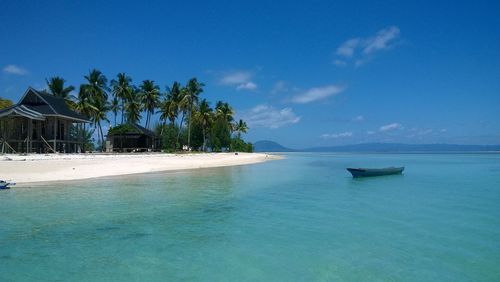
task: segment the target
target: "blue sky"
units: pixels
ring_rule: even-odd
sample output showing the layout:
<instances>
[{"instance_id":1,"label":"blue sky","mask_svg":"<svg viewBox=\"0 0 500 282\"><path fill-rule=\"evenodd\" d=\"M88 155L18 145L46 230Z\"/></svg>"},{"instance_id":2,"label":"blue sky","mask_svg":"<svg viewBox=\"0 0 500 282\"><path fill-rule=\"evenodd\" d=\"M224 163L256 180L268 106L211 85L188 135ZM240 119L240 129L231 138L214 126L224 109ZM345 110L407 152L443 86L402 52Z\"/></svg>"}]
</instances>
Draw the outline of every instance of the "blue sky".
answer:
<instances>
[{"instance_id":1,"label":"blue sky","mask_svg":"<svg viewBox=\"0 0 500 282\"><path fill-rule=\"evenodd\" d=\"M371 142L500 144L500 3L495 1L347 1L343 3L336 1L180 1L176 3L121 1L0 1L0 97L17 100L28 86L45 88L45 79L56 75L64 77L71 85L78 86L91 68L98 68L111 80L119 72L127 72L138 85L143 79L152 79L164 88L175 80L184 82L193 76L206 83L204 96L214 104L219 98L233 104L239 118L246 119L251 128L247 137L251 142L267 138L295 148Z\"/></svg>"}]
</instances>

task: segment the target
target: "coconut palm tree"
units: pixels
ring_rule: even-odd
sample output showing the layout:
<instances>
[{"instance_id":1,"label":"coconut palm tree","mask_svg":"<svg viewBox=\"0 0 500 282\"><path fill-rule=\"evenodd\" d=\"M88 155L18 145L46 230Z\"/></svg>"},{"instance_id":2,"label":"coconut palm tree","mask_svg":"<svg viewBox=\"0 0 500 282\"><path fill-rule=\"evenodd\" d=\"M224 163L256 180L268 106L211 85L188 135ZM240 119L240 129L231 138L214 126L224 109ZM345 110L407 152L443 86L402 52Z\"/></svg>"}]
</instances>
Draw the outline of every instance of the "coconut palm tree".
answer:
<instances>
[{"instance_id":1,"label":"coconut palm tree","mask_svg":"<svg viewBox=\"0 0 500 282\"><path fill-rule=\"evenodd\" d=\"M129 94L131 91L132 83L132 79L124 73L119 73L117 76L116 81L115 79L111 80L112 92L114 96L115 97L121 100L121 104L120 108L121 112L121 124L123 124L124 120L124 106L126 101L127 101Z\"/></svg>"},{"instance_id":2,"label":"coconut palm tree","mask_svg":"<svg viewBox=\"0 0 500 282\"><path fill-rule=\"evenodd\" d=\"M85 88L86 90L93 100L99 99L103 101L107 101L108 97L108 93L109 89L107 85L107 79L98 69L94 69L89 72L89 75L83 77L87 80L87 85Z\"/></svg>"},{"instance_id":3,"label":"coconut palm tree","mask_svg":"<svg viewBox=\"0 0 500 282\"><path fill-rule=\"evenodd\" d=\"M179 106L181 98L181 87L180 83L175 81L172 85L171 87L166 86L166 91L165 95L166 97L165 101L169 101L170 106L169 108L170 114L168 114L172 119L170 120L172 124L175 124L175 119L177 118L179 110Z\"/></svg>"},{"instance_id":4,"label":"coconut palm tree","mask_svg":"<svg viewBox=\"0 0 500 282\"><path fill-rule=\"evenodd\" d=\"M231 128L231 122L232 122L234 118L233 119L234 112L231 106L226 102L218 101L216 105L216 115L221 118L226 122L228 127Z\"/></svg>"},{"instance_id":5,"label":"coconut palm tree","mask_svg":"<svg viewBox=\"0 0 500 282\"><path fill-rule=\"evenodd\" d=\"M56 97L62 98L66 100L70 100L71 98L70 94L75 88L72 86L65 87L65 82L66 82L63 78L56 76L49 79L46 79L46 81L49 93L55 96Z\"/></svg>"},{"instance_id":6,"label":"coconut palm tree","mask_svg":"<svg viewBox=\"0 0 500 282\"><path fill-rule=\"evenodd\" d=\"M142 105L140 97L139 92L138 90L134 88L130 88L130 90L128 94L128 98L125 104L125 109L126 119L127 123L137 123L141 118L141 113Z\"/></svg>"},{"instance_id":7,"label":"coconut palm tree","mask_svg":"<svg viewBox=\"0 0 500 282\"><path fill-rule=\"evenodd\" d=\"M104 151L105 147L103 131L102 130L102 126L101 122L104 121L109 122L108 118L107 117L107 113L109 110L109 103L105 100L101 99L97 99L93 102L94 110L91 119L94 124L94 127L96 127L99 129L98 134L99 139L100 137L101 143L101 150Z\"/></svg>"},{"instance_id":8,"label":"coconut palm tree","mask_svg":"<svg viewBox=\"0 0 500 282\"><path fill-rule=\"evenodd\" d=\"M241 133L246 133L249 128L248 127L246 123L241 119L233 125L233 128L234 130L237 134L238 139L241 139Z\"/></svg>"},{"instance_id":9,"label":"coconut palm tree","mask_svg":"<svg viewBox=\"0 0 500 282\"><path fill-rule=\"evenodd\" d=\"M96 108L93 104L91 100L87 90L85 89L87 85L83 84L81 84L79 89L78 98L77 96L76 101L74 109L81 114L89 118L91 118L96 110ZM92 135L95 129L91 131L86 130L86 123L83 123L83 129L80 133L82 134L82 140L86 138L85 137L84 132L88 132ZM85 150L84 148L81 149Z\"/></svg>"},{"instance_id":10,"label":"coconut palm tree","mask_svg":"<svg viewBox=\"0 0 500 282\"><path fill-rule=\"evenodd\" d=\"M198 82L196 78L191 78L188 82L186 86L186 91L183 98L183 103L185 106L189 114L188 127L188 147L190 147L191 125L193 108L197 105L199 97L199 95L203 92L203 88L204 84L199 82Z\"/></svg>"},{"instance_id":11,"label":"coconut palm tree","mask_svg":"<svg viewBox=\"0 0 500 282\"><path fill-rule=\"evenodd\" d=\"M159 86L155 85L153 80L144 80L142 84L139 86L140 90L140 97L142 101L144 109L147 114L146 119L146 123L145 128L149 128L151 116L154 112L155 108L157 108L159 104L160 98L160 90Z\"/></svg>"},{"instance_id":12,"label":"coconut palm tree","mask_svg":"<svg viewBox=\"0 0 500 282\"><path fill-rule=\"evenodd\" d=\"M121 108L120 103L118 97L114 96L111 102L110 109L113 112L114 116L114 126L116 127L117 124L116 119L118 111L120 111Z\"/></svg>"},{"instance_id":13,"label":"coconut palm tree","mask_svg":"<svg viewBox=\"0 0 500 282\"><path fill-rule=\"evenodd\" d=\"M89 75L83 77L88 81L81 88L85 92L84 95L88 101L93 107L93 111L90 111L89 116L93 123L94 127L99 129L98 134L100 134L100 138L102 143L102 149L104 149L104 137L102 131L102 126L101 122L104 121L110 122L107 118L107 113L110 108L107 100L108 98L108 93L109 89L107 85L107 78L98 70L94 69L89 72Z\"/></svg>"},{"instance_id":14,"label":"coconut palm tree","mask_svg":"<svg viewBox=\"0 0 500 282\"><path fill-rule=\"evenodd\" d=\"M200 102L198 111L195 113L195 117L201 122L202 126L203 141L202 150L205 151L206 149L206 135L207 129L210 125L212 122L213 116L213 112L209 105L209 102L205 99L204 99Z\"/></svg>"}]
</instances>

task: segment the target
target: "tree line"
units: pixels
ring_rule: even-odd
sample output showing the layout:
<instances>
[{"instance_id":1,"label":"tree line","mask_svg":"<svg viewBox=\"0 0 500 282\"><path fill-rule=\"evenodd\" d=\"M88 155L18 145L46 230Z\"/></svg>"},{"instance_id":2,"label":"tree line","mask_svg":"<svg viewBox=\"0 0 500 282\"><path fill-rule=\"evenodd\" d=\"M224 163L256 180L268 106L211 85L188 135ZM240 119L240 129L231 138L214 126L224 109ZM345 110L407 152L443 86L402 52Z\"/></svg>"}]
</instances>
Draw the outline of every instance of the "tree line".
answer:
<instances>
[{"instance_id":1,"label":"tree line","mask_svg":"<svg viewBox=\"0 0 500 282\"><path fill-rule=\"evenodd\" d=\"M162 150L173 152L181 150L183 145L194 150L205 151L253 151L252 144L244 141L240 136L248 130L246 122L242 120L234 121L234 109L225 101L217 101L213 109L208 100L200 97L204 90L205 85L194 78L190 79L183 85L176 81L163 92L153 80L145 80L138 86L134 85L131 77L124 73L120 73L108 83L106 76L98 70L93 69L84 78L86 82L80 85L77 96L71 95L75 87L65 85L66 81L62 78L57 76L46 80L48 92L57 97L64 98L72 109L88 117L93 127L88 130L84 128L80 136L86 136L90 138L89 130L96 131L102 148L105 143L103 129L103 122L112 123L108 118L108 113L112 113L113 123L110 131L126 127L127 125L139 123L145 114L144 127L155 131L160 138ZM159 114L159 118L155 123L153 119L155 114ZM116 121L119 113L120 121Z\"/></svg>"}]
</instances>

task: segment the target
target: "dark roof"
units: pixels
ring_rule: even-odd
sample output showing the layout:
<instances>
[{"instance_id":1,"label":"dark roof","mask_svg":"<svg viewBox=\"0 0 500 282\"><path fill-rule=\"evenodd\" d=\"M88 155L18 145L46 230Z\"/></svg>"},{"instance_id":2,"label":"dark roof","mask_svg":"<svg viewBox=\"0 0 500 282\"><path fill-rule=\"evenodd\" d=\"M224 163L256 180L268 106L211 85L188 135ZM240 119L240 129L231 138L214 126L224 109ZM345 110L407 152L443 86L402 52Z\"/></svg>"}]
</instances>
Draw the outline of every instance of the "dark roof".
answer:
<instances>
[{"instance_id":1,"label":"dark roof","mask_svg":"<svg viewBox=\"0 0 500 282\"><path fill-rule=\"evenodd\" d=\"M54 114L66 116L72 118L84 120L88 120L88 118L70 109L63 98L56 97L52 95L45 92L39 91L31 89L36 93L50 105L48 108L44 105L45 106L34 106L41 110L43 114ZM49 113L49 109L50 109L52 113Z\"/></svg>"},{"instance_id":2,"label":"dark roof","mask_svg":"<svg viewBox=\"0 0 500 282\"><path fill-rule=\"evenodd\" d=\"M115 126L117 127L111 128L108 132L108 136L119 135L141 135L156 136L156 134L152 131L148 129L137 124L132 124L128 123L130 124L126 124Z\"/></svg>"},{"instance_id":3,"label":"dark roof","mask_svg":"<svg viewBox=\"0 0 500 282\"><path fill-rule=\"evenodd\" d=\"M11 106L0 110L0 117L8 116L12 114L13 114L25 117L31 119L40 120L44 120L45 118L42 114L27 107L23 105L16 104L16 105Z\"/></svg>"},{"instance_id":4,"label":"dark roof","mask_svg":"<svg viewBox=\"0 0 500 282\"><path fill-rule=\"evenodd\" d=\"M30 118L30 114L35 119L39 119L49 115L62 116L71 119L80 121L89 122L89 118L82 115L70 109L63 98L56 97L43 91L36 90L30 87L25 93L18 103L10 107L0 110L0 115L5 116L13 113Z\"/></svg>"}]
</instances>

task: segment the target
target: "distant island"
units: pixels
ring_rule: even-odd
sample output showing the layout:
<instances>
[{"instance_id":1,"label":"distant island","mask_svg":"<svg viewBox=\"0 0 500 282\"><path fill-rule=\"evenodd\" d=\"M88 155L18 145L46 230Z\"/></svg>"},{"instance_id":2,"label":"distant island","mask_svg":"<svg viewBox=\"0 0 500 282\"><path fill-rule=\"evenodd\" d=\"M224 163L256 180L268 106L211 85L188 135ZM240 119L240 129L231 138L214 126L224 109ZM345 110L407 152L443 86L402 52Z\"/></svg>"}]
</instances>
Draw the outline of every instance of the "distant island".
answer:
<instances>
[{"instance_id":1,"label":"distant island","mask_svg":"<svg viewBox=\"0 0 500 282\"><path fill-rule=\"evenodd\" d=\"M366 143L349 145L335 146L316 147L300 149L294 149L288 148L276 142L267 140L254 142L254 150L257 152L500 152L500 145L468 145L446 144L412 144L390 143Z\"/></svg>"}]
</instances>

